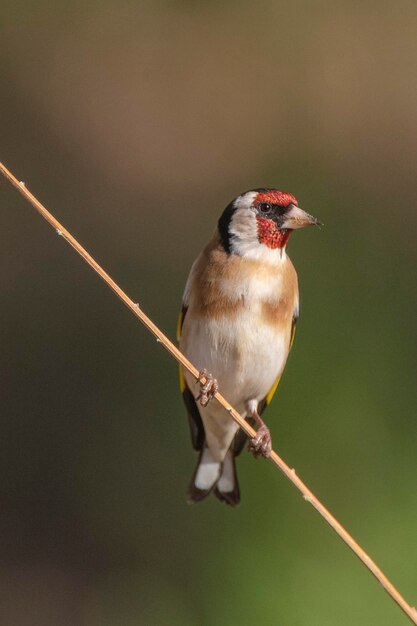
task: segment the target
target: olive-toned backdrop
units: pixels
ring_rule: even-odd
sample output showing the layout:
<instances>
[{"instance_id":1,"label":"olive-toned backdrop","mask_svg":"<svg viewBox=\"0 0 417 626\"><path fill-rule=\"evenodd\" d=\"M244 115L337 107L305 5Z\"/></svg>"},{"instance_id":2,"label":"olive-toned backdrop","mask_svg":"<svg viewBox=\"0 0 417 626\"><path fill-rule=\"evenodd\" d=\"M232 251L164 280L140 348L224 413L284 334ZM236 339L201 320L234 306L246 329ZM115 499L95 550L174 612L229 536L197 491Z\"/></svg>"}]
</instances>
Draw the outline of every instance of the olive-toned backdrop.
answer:
<instances>
[{"instance_id":1,"label":"olive-toned backdrop","mask_svg":"<svg viewBox=\"0 0 417 626\"><path fill-rule=\"evenodd\" d=\"M417 603L416 322L417 3L413 0L399 2L307 1L218 2L113 0L78 2L16 0L2 3L1 47L1 158L62 221L133 298L173 337L184 284L192 261L211 234L221 210L238 192L260 186L275 186L294 193L303 208L323 220L325 228L296 233L288 245L301 285L301 316L296 341L280 389L266 416L276 448L384 569L413 605ZM177 365L79 258L9 185L0 183L1 382L0 457L0 620L6 626L272 626L405 626L407 619L324 522L272 465L243 454L238 461L243 503L233 511L212 499L190 508L184 495L195 461L177 383Z\"/></svg>"}]
</instances>

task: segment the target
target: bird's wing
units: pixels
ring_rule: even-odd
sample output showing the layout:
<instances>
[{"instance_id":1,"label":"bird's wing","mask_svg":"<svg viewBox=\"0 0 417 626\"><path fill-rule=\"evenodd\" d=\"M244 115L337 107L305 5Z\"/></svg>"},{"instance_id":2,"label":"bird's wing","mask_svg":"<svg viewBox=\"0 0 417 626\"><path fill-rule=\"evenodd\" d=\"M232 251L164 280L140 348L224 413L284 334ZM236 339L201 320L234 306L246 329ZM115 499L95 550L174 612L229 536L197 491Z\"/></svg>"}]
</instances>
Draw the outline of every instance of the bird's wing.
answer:
<instances>
[{"instance_id":1,"label":"bird's wing","mask_svg":"<svg viewBox=\"0 0 417 626\"><path fill-rule=\"evenodd\" d=\"M186 314L188 309L187 305L183 304L182 309L179 315L177 325L177 330L176 335L178 343L181 338L183 325ZM180 390L182 394L186 386L184 375L181 365L179 368L179 376Z\"/></svg>"},{"instance_id":2,"label":"bird's wing","mask_svg":"<svg viewBox=\"0 0 417 626\"><path fill-rule=\"evenodd\" d=\"M205 438L205 434L203 425L196 401L186 383L183 370L180 364L179 371L179 379L180 389L187 412L188 422L189 420L190 433L193 447L197 450L202 450ZM177 327L177 340L180 341L181 337L184 320L188 309L187 305L183 304L178 320Z\"/></svg>"},{"instance_id":3,"label":"bird's wing","mask_svg":"<svg viewBox=\"0 0 417 626\"><path fill-rule=\"evenodd\" d=\"M282 371L275 381L272 387L265 398L260 404L259 410L258 411L260 415L264 409L270 404L274 396L279 384L282 375ZM294 342L296 330L296 326L298 318L298 313L296 310L293 315L291 328L290 343L288 353L289 353L291 349Z\"/></svg>"},{"instance_id":4,"label":"bird's wing","mask_svg":"<svg viewBox=\"0 0 417 626\"><path fill-rule=\"evenodd\" d=\"M267 406L271 403L279 384L283 372L281 372L266 396L258 405L258 412L260 416ZM238 455L242 450L247 440L247 436L241 428L234 437L233 448L235 455ZM296 307L293 315L292 322L290 339L289 352L291 349L295 338L296 326L298 318L298 311ZM248 418L247 420L253 427L254 422L253 418Z\"/></svg>"}]
</instances>

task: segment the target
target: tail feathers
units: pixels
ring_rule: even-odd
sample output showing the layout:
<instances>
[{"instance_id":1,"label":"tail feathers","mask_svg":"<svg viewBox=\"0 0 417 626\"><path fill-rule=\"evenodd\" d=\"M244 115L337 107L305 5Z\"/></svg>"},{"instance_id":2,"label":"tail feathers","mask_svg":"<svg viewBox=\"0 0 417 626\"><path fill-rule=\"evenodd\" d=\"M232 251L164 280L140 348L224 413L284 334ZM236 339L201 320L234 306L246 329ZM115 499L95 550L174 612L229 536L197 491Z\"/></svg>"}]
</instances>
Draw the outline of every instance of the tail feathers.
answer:
<instances>
[{"instance_id":1,"label":"tail feathers","mask_svg":"<svg viewBox=\"0 0 417 626\"><path fill-rule=\"evenodd\" d=\"M206 498L210 493L211 489L207 490L203 490L199 489L194 485L194 481L192 481L189 486L187 493L187 503L191 504L199 502Z\"/></svg>"},{"instance_id":2,"label":"tail feathers","mask_svg":"<svg viewBox=\"0 0 417 626\"><path fill-rule=\"evenodd\" d=\"M223 462L221 474L216 486L214 493L219 500L235 507L240 501L240 491L236 473L235 460L235 456L232 450L229 450Z\"/></svg>"},{"instance_id":3,"label":"tail feathers","mask_svg":"<svg viewBox=\"0 0 417 626\"><path fill-rule=\"evenodd\" d=\"M207 497L214 488L214 495L221 501L233 506L239 503L240 499L240 493L237 479L233 452L229 450L223 462L215 461L209 449L210 448L204 447L201 454L197 467L188 489L188 502L192 503L200 501Z\"/></svg>"},{"instance_id":4,"label":"tail feathers","mask_svg":"<svg viewBox=\"0 0 417 626\"><path fill-rule=\"evenodd\" d=\"M208 447L204 446L201 452L199 460L188 490L188 502L197 502L203 500L211 491L219 479L221 471L221 463L220 463L214 459Z\"/></svg>"}]
</instances>

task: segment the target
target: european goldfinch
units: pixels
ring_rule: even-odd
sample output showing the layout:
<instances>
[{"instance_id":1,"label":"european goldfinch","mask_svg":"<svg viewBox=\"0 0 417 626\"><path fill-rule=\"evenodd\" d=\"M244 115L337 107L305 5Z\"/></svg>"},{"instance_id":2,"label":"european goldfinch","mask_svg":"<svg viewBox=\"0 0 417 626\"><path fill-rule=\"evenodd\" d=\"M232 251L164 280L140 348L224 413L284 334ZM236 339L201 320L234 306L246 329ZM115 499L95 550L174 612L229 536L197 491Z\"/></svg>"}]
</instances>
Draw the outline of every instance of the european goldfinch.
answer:
<instances>
[{"instance_id":1,"label":"european goldfinch","mask_svg":"<svg viewBox=\"0 0 417 626\"><path fill-rule=\"evenodd\" d=\"M186 285L178 328L179 348L201 372L199 383L186 371L180 371L180 384L188 415L193 447L201 454L188 491L188 501L199 502L212 491L220 500L232 505L239 503L240 495L235 466L235 457L244 447L246 435L218 403L208 401L218 389L242 416L258 426L257 435L249 445L254 455L269 456L271 449L271 436L260 416L275 393L292 344L299 308L299 298L297 274L286 252L286 245L293 230L309 225L319 225L318 220L302 210L293 195L273 189L262 188L243 193L229 204L220 217L214 236L193 264Z\"/></svg>"}]
</instances>

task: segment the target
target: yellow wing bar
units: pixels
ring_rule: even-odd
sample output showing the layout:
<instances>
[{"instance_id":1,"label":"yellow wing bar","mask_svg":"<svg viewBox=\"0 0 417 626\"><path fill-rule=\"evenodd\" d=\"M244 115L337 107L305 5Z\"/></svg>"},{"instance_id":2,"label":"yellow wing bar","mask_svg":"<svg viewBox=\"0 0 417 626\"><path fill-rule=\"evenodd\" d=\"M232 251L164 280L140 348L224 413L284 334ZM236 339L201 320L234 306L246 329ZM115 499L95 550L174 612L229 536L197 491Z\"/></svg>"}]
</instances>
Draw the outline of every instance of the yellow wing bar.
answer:
<instances>
[{"instance_id":1,"label":"yellow wing bar","mask_svg":"<svg viewBox=\"0 0 417 626\"><path fill-rule=\"evenodd\" d=\"M281 375L279 375L276 380L274 384L265 399L266 405L269 405L278 387L281 377Z\"/></svg>"},{"instance_id":2,"label":"yellow wing bar","mask_svg":"<svg viewBox=\"0 0 417 626\"><path fill-rule=\"evenodd\" d=\"M269 405L272 400L275 393L278 387L282 374L280 374L277 378L274 384L265 399L266 405ZM296 330L296 325L297 319L295 316L293 319L291 331L290 346L290 351L292 347L292 346L294 342Z\"/></svg>"},{"instance_id":3,"label":"yellow wing bar","mask_svg":"<svg viewBox=\"0 0 417 626\"><path fill-rule=\"evenodd\" d=\"M179 341L181 337L182 329L183 324L185 315L187 309L184 306L183 308L179 315L177 324L176 335L177 341Z\"/></svg>"}]
</instances>

